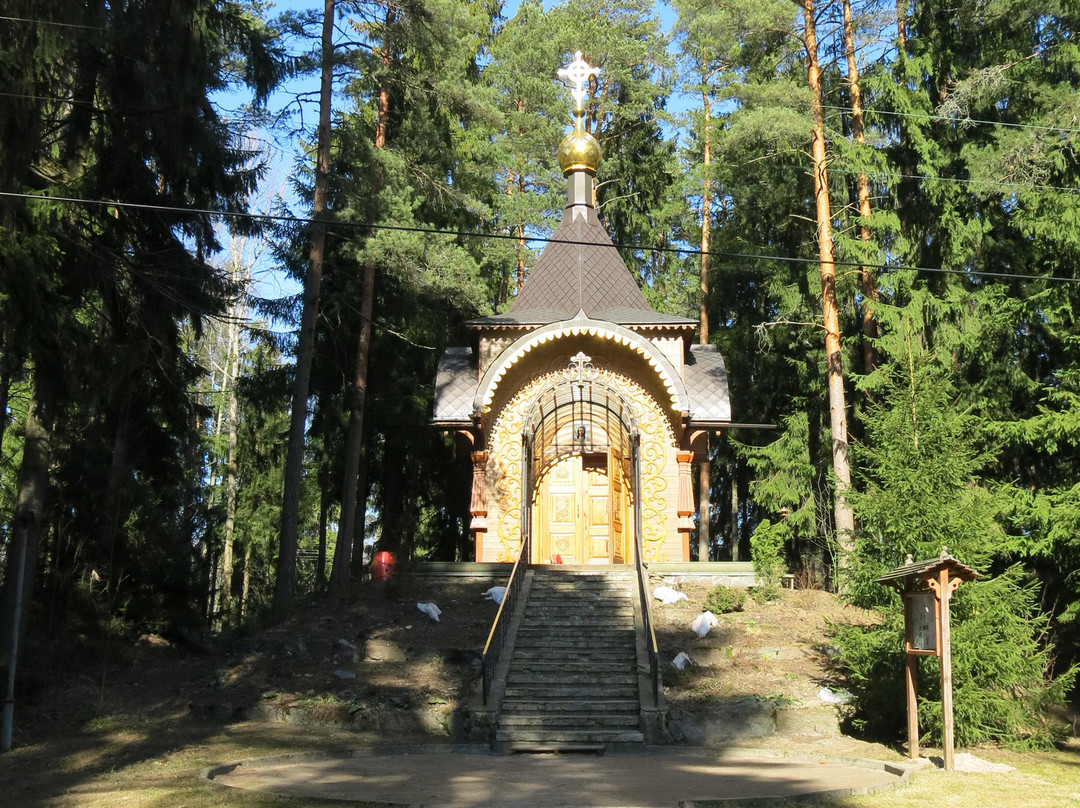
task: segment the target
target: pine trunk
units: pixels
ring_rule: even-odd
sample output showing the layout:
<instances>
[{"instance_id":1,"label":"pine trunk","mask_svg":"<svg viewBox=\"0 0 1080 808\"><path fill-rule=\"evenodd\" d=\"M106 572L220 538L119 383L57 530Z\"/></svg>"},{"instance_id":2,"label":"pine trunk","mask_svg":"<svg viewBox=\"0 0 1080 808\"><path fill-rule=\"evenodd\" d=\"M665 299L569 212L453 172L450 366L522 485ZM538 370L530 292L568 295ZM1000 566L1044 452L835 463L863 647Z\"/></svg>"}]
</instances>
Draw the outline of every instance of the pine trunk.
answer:
<instances>
[{"instance_id":1,"label":"pine trunk","mask_svg":"<svg viewBox=\"0 0 1080 808\"><path fill-rule=\"evenodd\" d=\"M2 372L0 372L0 457L3 457L3 446L8 420L8 406L13 375L11 369L5 366Z\"/></svg>"},{"instance_id":2,"label":"pine trunk","mask_svg":"<svg viewBox=\"0 0 1080 808\"><path fill-rule=\"evenodd\" d=\"M832 448L832 464L836 479L835 512L839 565L843 568L853 550L854 528L853 512L846 498L851 485L846 407L838 310L837 305L835 267L831 229L831 208L829 196L825 135L814 11L814 0L801 0L805 26L808 78L812 108L812 158L823 310Z\"/></svg>"},{"instance_id":3,"label":"pine trunk","mask_svg":"<svg viewBox=\"0 0 1080 808\"><path fill-rule=\"evenodd\" d=\"M360 331L358 342L354 381L350 391L352 402L346 445L346 451L338 539L336 543L329 590L331 597L342 598L347 595L352 565L353 536L358 512L358 476L362 450L364 412L366 403L367 379L370 351L375 274L374 264L368 260L363 267L363 282Z\"/></svg>"},{"instance_id":4,"label":"pine trunk","mask_svg":"<svg viewBox=\"0 0 1080 808\"><path fill-rule=\"evenodd\" d=\"M709 289L709 259L711 212L711 140L710 101L708 93L706 89L702 92L703 102L704 128L703 158L704 176L702 202L700 271L699 280L700 299L699 304L699 343L704 345L709 343L708 295ZM710 442L708 432L704 437L704 451L699 462L698 497L698 561L710 561L710 494L711 490L710 471Z\"/></svg>"},{"instance_id":5,"label":"pine trunk","mask_svg":"<svg viewBox=\"0 0 1080 808\"><path fill-rule=\"evenodd\" d=\"M910 0L896 0L896 7L897 35L898 54L900 58L906 57L907 49L907 11L909 6Z\"/></svg>"},{"instance_id":6,"label":"pine trunk","mask_svg":"<svg viewBox=\"0 0 1080 808\"><path fill-rule=\"evenodd\" d=\"M219 612L223 625L231 625L231 590L233 574L235 529L237 502L238 397L236 387L239 374L240 334L240 312L235 310L229 344L229 368L227 382L229 402L228 441L226 467L226 510L224 544L222 556L219 605Z\"/></svg>"},{"instance_id":7,"label":"pine trunk","mask_svg":"<svg viewBox=\"0 0 1080 808\"><path fill-rule=\"evenodd\" d=\"M843 0L844 38L848 69L848 81L850 93L853 136L860 149L866 145L858 66L856 60L852 9L850 0ZM862 265L859 270L862 296L863 363L865 373L871 373L878 363L877 354L874 343L879 336L879 328L873 312L877 298L876 277L873 269ZM873 238L869 222L871 215L870 193L867 173L860 171L857 178L857 200L859 216L863 220L859 227L860 237L864 244L869 244Z\"/></svg>"},{"instance_id":8,"label":"pine trunk","mask_svg":"<svg viewBox=\"0 0 1080 808\"><path fill-rule=\"evenodd\" d=\"M345 469L343 478L338 538L336 543L330 580L329 593L332 598L342 599L347 595L352 567L353 537L358 513L358 476L363 445L363 427L371 340L375 275L375 264L368 259L362 267L362 296L355 371L350 393L351 403L349 424L346 441ZM385 149L386 143L389 107L389 91L385 82L380 88L377 104L377 116L374 146L376 150ZM378 197L381 184L376 166L372 184L374 198ZM389 50L384 46L381 57L384 67L389 67ZM390 9L387 13L388 23L393 13Z\"/></svg>"},{"instance_id":9,"label":"pine trunk","mask_svg":"<svg viewBox=\"0 0 1080 808\"><path fill-rule=\"evenodd\" d=\"M364 548L366 525L366 505L369 493L369 470L368 457L366 448L362 446L357 484L357 498L362 507L354 524L352 535L349 539L352 543L352 555L351 574L356 579L363 579L365 572Z\"/></svg>"},{"instance_id":10,"label":"pine trunk","mask_svg":"<svg viewBox=\"0 0 1080 808\"><path fill-rule=\"evenodd\" d=\"M326 570L328 517L330 505L330 494L329 487L320 479L320 498L318 532L318 548L316 566L316 589L320 592L325 591L327 585ZM324 468L328 460L328 455L324 450L323 457Z\"/></svg>"},{"instance_id":11,"label":"pine trunk","mask_svg":"<svg viewBox=\"0 0 1080 808\"><path fill-rule=\"evenodd\" d=\"M5 571L0 610L4 618L0 623L0 666L6 667L17 655L17 651L25 636L32 597L42 531L46 498L50 482L49 471L56 405L54 384L47 371L38 364L35 368L31 395L24 434L23 453L17 481L16 498L11 528L12 538ZM17 583L21 580L21 599L16 596ZM20 618L17 626L13 619L18 611ZM22 562L21 576L19 566L20 558ZM16 609L17 599L21 608Z\"/></svg>"},{"instance_id":12,"label":"pine trunk","mask_svg":"<svg viewBox=\"0 0 1080 808\"><path fill-rule=\"evenodd\" d=\"M324 11L321 47L320 113L318 131L317 162L314 193L314 211L310 263L304 282L301 324L296 352L296 374L293 390L281 518L280 541L272 607L273 617L280 622L286 615L295 589L296 559L299 537L299 503L303 474L308 398L317 324L321 281L325 252L326 230L322 219L327 207L331 137L330 111L331 103L335 0L324 0Z\"/></svg>"},{"instance_id":13,"label":"pine trunk","mask_svg":"<svg viewBox=\"0 0 1080 808\"><path fill-rule=\"evenodd\" d=\"M736 462L732 460L729 466L731 492L730 507L730 513L731 559L734 563L740 560L740 541L739 518L740 504Z\"/></svg>"},{"instance_id":14,"label":"pine trunk","mask_svg":"<svg viewBox=\"0 0 1080 808\"><path fill-rule=\"evenodd\" d=\"M251 562L252 550L250 544L244 546L244 552L243 569L240 602L238 605L238 621L241 625L245 622L247 617L251 583Z\"/></svg>"}]
</instances>

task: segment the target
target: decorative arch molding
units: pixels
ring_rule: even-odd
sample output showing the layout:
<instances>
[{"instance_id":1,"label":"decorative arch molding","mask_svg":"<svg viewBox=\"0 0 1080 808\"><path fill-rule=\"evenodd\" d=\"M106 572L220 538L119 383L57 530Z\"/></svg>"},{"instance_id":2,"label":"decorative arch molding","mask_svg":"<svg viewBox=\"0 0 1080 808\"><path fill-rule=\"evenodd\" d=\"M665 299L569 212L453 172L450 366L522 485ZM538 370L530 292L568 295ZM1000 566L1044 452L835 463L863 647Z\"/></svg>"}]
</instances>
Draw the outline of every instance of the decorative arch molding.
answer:
<instances>
[{"instance_id":1,"label":"decorative arch molding","mask_svg":"<svg viewBox=\"0 0 1080 808\"><path fill-rule=\"evenodd\" d=\"M510 370L524 357L537 347L563 337L586 335L608 340L624 346L642 357L656 373L669 396L671 409L677 412L684 412L690 409L686 388L677 370L647 339L624 327L610 322L593 320L580 312L575 318L547 325L522 336L508 347L487 370L482 378L474 398L473 412L482 413L489 410L500 384Z\"/></svg>"},{"instance_id":2,"label":"decorative arch molding","mask_svg":"<svg viewBox=\"0 0 1080 808\"><path fill-rule=\"evenodd\" d=\"M665 472L671 459L669 450L675 447L675 434L659 403L637 382L616 371L598 367L595 379L616 391L627 403L640 434L640 493L634 491L635 507L641 508L642 558L648 562L670 561L664 547L668 534L667 512L670 493ZM528 417L538 397L565 378L562 371L553 371L536 378L521 388L501 410L488 436L487 453L488 475L494 482L494 511L498 514L487 527L498 544L497 561L515 561L520 550L522 509L522 474L525 461L522 438Z\"/></svg>"}]
</instances>

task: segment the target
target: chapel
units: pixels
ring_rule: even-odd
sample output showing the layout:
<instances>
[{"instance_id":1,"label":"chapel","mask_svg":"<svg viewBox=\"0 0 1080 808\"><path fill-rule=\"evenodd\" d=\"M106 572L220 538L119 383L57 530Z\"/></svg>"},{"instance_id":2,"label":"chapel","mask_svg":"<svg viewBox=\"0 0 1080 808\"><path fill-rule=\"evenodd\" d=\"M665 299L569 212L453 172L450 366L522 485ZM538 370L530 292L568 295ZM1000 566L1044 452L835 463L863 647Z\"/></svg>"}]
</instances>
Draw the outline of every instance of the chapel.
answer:
<instances>
[{"instance_id":1,"label":"chapel","mask_svg":"<svg viewBox=\"0 0 1080 808\"><path fill-rule=\"evenodd\" d=\"M602 156L599 143L583 126L587 78L596 72L577 55L559 74L570 80L575 103L574 128L558 147L557 159L567 183L567 203L557 228L507 312L468 322L469 345L448 348L440 359L436 379L434 424L462 435L472 447L471 529L477 562L515 562L528 534L532 564L612 565L645 562L689 561L695 509L690 473L695 451L708 445L703 436L732 422L724 359L714 346L694 344L696 320L653 311L597 216L592 185Z\"/></svg>"}]
</instances>

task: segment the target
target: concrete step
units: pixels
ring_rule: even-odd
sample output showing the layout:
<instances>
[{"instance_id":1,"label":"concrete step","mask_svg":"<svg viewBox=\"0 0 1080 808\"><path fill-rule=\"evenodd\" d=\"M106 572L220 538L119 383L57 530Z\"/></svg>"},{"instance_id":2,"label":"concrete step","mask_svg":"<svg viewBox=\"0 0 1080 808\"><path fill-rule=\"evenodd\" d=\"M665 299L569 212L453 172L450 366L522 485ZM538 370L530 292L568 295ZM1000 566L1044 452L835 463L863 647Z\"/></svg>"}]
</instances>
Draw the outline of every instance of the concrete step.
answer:
<instances>
[{"instance_id":1,"label":"concrete step","mask_svg":"<svg viewBox=\"0 0 1080 808\"><path fill-rule=\"evenodd\" d=\"M608 581L604 579L560 580L549 580L534 577L534 585L538 587L536 591L539 597L552 592L565 593L585 593L592 592L615 593L628 596L634 593L635 587L629 582Z\"/></svg>"},{"instance_id":2,"label":"concrete step","mask_svg":"<svg viewBox=\"0 0 1080 808\"><path fill-rule=\"evenodd\" d=\"M557 676L548 671L519 670L515 668L508 676L508 684L513 687L522 686L545 686L556 685L560 687L566 687L583 685L624 686L637 685L637 675L634 671L623 673L608 673L583 671L579 673L563 672Z\"/></svg>"},{"instance_id":3,"label":"concrete step","mask_svg":"<svg viewBox=\"0 0 1080 808\"><path fill-rule=\"evenodd\" d=\"M595 597L599 595L606 597L634 597L634 587L621 587L617 584L599 583L549 583L545 581L537 581L531 582L536 588L536 597Z\"/></svg>"},{"instance_id":4,"label":"concrete step","mask_svg":"<svg viewBox=\"0 0 1080 808\"><path fill-rule=\"evenodd\" d=\"M525 629L520 629L516 642L516 647L535 649L547 649L558 651L620 650L626 648L632 648L633 636L631 631L630 636L609 637L602 635L598 637L583 635L568 636L564 633L547 631L535 631L529 632Z\"/></svg>"},{"instance_id":5,"label":"concrete step","mask_svg":"<svg viewBox=\"0 0 1080 808\"><path fill-rule=\"evenodd\" d=\"M624 660L595 660L589 659L569 661L563 660L554 661L537 659L533 660L518 659L515 655L514 666L514 673L527 673L552 677L564 675L582 676L597 675L625 674L633 668Z\"/></svg>"},{"instance_id":6,"label":"concrete step","mask_svg":"<svg viewBox=\"0 0 1080 808\"><path fill-rule=\"evenodd\" d=\"M513 665L522 668L535 667L539 665L544 668L562 665L575 666L618 666L620 670L633 669L637 664L636 656L630 648L624 651L607 653L585 652L566 654L559 654L548 651L515 649Z\"/></svg>"},{"instance_id":7,"label":"concrete step","mask_svg":"<svg viewBox=\"0 0 1080 808\"><path fill-rule=\"evenodd\" d=\"M581 634L592 635L599 631L618 630L630 630L633 625L633 616L622 616L584 615L567 613L536 618L526 617L520 628L524 630L551 629L570 630L579 629Z\"/></svg>"},{"instance_id":8,"label":"concrete step","mask_svg":"<svg viewBox=\"0 0 1080 808\"><path fill-rule=\"evenodd\" d=\"M625 628L633 625L633 613L622 614L597 611L593 612L584 612L567 610L526 613L521 627L536 628L550 625L579 626L585 628L589 628L597 626L607 626L615 628Z\"/></svg>"},{"instance_id":9,"label":"concrete step","mask_svg":"<svg viewBox=\"0 0 1080 808\"><path fill-rule=\"evenodd\" d=\"M507 683L503 704L519 699L531 701L539 699L572 700L612 698L617 699L636 699L638 695L637 685L616 685L600 686L541 684L515 684Z\"/></svg>"},{"instance_id":10,"label":"concrete step","mask_svg":"<svg viewBox=\"0 0 1080 808\"><path fill-rule=\"evenodd\" d=\"M624 595L607 592L584 593L578 592L549 592L529 599L530 606L540 604L547 606L571 605L583 607L590 607L608 604L622 606L632 606L634 600L629 594Z\"/></svg>"},{"instance_id":11,"label":"concrete step","mask_svg":"<svg viewBox=\"0 0 1080 808\"><path fill-rule=\"evenodd\" d=\"M600 698L583 700L567 699L536 699L518 698L504 703L503 714L533 714L554 713L591 715L599 713L621 713L637 715L640 706L637 699Z\"/></svg>"},{"instance_id":12,"label":"concrete step","mask_svg":"<svg viewBox=\"0 0 1080 808\"><path fill-rule=\"evenodd\" d=\"M616 580L599 576L576 576L563 578L546 576L538 576L534 574L534 582L544 588L538 591L568 590L577 591L589 589L599 589L629 591L635 589L635 582L623 579Z\"/></svg>"},{"instance_id":13,"label":"concrete step","mask_svg":"<svg viewBox=\"0 0 1080 808\"><path fill-rule=\"evenodd\" d=\"M584 602L580 605L574 605L564 602L549 605L528 603L524 614L526 619L538 615L579 615L593 618L609 616L614 617L628 617L632 619L634 612L632 604L614 604L608 601L599 602Z\"/></svg>"},{"instance_id":14,"label":"concrete step","mask_svg":"<svg viewBox=\"0 0 1080 808\"><path fill-rule=\"evenodd\" d=\"M519 713L508 714L504 713L499 717L499 729L521 728L542 730L557 729L615 729L620 728L639 729L639 719L637 715L614 713L600 714L572 713L568 714L552 713L545 714Z\"/></svg>"},{"instance_id":15,"label":"concrete step","mask_svg":"<svg viewBox=\"0 0 1080 808\"><path fill-rule=\"evenodd\" d=\"M556 646L552 644L534 645L526 643L516 645L514 652L515 659L543 659L553 661L573 661L581 659L599 659L604 657L623 658L629 656L634 656L634 646L628 642L598 644L588 640L582 640L580 644Z\"/></svg>"},{"instance_id":16,"label":"concrete step","mask_svg":"<svg viewBox=\"0 0 1080 808\"><path fill-rule=\"evenodd\" d=\"M554 595L535 598L530 597L528 607L542 606L548 608L572 608L591 609L603 607L633 608L633 598L599 593L592 596L586 596L566 593L558 596Z\"/></svg>"},{"instance_id":17,"label":"concrete step","mask_svg":"<svg viewBox=\"0 0 1080 808\"><path fill-rule=\"evenodd\" d=\"M601 615L608 615L633 616L634 612L633 604L629 601L613 600L583 600L572 602L566 600L543 602L528 602L524 614L528 616L538 614L578 614L594 616Z\"/></svg>"},{"instance_id":18,"label":"concrete step","mask_svg":"<svg viewBox=\"0 0 1080 808\"><path fill-rule=\"evenodd\" d=\"M587 565L567 565L537 565L532 568L537 577L565 577L576 578L599 577L611 579L625 578L630 580L635 576L632 569L628 567L619 567Z\"/></svg>"},{"instance_id":19,"label":"concrete step","mask_svg":"<svg viewBox=\"0 0 1080 808\"><path fill-rule=\"evenodd\" d=\"M597 643L585 640L578 642L557 642L553 639L550 643L546 642L525 642L517 646L514 651L514 657L522 660L535 659L554 661L572 661L576 659L594 659L601 660L607 658L621 659L634 654L635 647L627 643Z\"/></svg>"},{"instance_id":20,"label":"concrete step","mask_svg":"<svg viewBox=\"0 0 1080 808\"><path fill-rule=\"evenodd\" d=\"M632 626L622 627L617 626L609 627L602 631L592 631L588 626L561 626L557 630L547 623L533 624L523 623L518 630L518 636L565 636L570 639L622 640L628 642L634 637L635 633Z\"/></svg>"},{"instance_id":21,"label":"concrete step","mask_svg":"<svg viewBox=\"0 0 1080 808\"><path fill-rule=\"evenodd\" d=\"M520 743L598 744L644 744L643 734L638 730L528 730L516 729L500 729L496 731L496 742L509 744Z\"/></svg>"}]
</instances>

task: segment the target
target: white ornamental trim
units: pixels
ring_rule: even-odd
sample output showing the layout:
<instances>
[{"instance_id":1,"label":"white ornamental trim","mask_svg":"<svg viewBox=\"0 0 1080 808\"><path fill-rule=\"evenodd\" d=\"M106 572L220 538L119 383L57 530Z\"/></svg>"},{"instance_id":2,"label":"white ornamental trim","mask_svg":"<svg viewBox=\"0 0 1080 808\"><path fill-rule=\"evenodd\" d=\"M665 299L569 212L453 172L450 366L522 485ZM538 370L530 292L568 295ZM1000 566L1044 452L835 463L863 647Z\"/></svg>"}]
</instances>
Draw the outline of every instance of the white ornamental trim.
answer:
<instances>
[{"instance_id":1,"label":"white ornamental trim","mask_svg":"<svg viewBox=\"0 0 1080 808\"><path fill-rule=\"evenodd\" d=\"M616 324L592 320L579 314L572 320L550 324L523 336L509 346L484 375L474 399L474 411L486 412L490 407L500 383L513 366L536 347L564 337L586 335L607 339L631 349L645 359L661 380L671 400L671 408L677 412L689 411L688 397L683 383L676 370L664 356L658 353L648 340L629 330Z\"/></svg>"}]
</instances>

